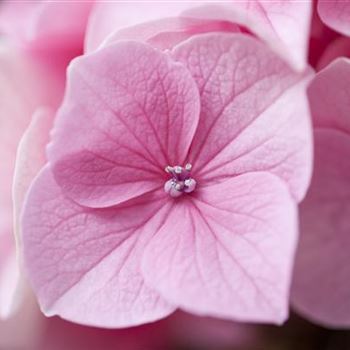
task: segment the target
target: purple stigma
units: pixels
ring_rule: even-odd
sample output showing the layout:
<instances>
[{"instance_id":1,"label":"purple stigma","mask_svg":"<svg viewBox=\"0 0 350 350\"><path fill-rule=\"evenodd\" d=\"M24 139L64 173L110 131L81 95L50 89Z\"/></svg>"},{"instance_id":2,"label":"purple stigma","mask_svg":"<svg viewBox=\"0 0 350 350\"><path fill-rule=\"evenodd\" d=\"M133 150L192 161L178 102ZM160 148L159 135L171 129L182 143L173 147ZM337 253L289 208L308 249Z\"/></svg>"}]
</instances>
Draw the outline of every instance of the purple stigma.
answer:
<instances>
[{"instance_id":1,"label":"purple stigma","mask_svg":"<svg viewBox=\"0 0 350 350\"><path fill-rule=\"evenodd\" d=\"M170 196L175 198L180 196L184 193L190 193L194 191L196 187L196 182L191 176L190 172L192 168L192 164L186 164L185 168L177 165L173 167L168 165L165 169L166 172L171 175L171 179L166 182L164 186L164 191L170 195Z\"/></svg>"}]
</instances>

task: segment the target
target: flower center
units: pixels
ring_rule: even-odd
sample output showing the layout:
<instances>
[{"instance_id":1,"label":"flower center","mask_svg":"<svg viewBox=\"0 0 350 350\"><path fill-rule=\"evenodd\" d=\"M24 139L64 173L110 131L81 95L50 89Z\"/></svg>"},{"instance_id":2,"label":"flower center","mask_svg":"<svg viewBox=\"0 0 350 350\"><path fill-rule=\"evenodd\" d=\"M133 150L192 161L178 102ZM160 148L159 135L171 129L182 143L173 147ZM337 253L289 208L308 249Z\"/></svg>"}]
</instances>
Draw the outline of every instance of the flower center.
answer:
<instances>
[{"instance_id":1,"label":"flower center","mask_svg":"<svg viewBox=\"0 0 350 350\"><path fill-rule=\"evenodd\" d=\"M191 176L190 172L192 168L192 164L186 164L186 167L178 166L168 166L164 169L170 176L171 174L171 179L166 182L164 186L164 191L170 195L170 196L175 198L180 196L184 193L190 193L194 191L197 183Z\"/></svg>"}]
</instances>

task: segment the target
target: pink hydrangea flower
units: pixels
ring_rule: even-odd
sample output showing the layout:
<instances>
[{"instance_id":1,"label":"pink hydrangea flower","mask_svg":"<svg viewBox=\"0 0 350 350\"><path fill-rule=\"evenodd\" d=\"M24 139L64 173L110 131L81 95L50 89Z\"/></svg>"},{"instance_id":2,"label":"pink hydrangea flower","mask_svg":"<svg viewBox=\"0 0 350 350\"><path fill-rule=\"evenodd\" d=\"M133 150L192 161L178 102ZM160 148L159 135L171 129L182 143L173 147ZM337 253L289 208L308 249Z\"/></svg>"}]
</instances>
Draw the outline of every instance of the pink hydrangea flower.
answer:
<instances>
[{"instance_id":1,"label":"pink hydrangea flower","mask_svg":"<svg viewBox=\"0 0 350 350\"><path fill-rule=\"evenodd\" d=\"M314 173L310 189L306 198L301 205L301 238L297 256L292 297L293 304L296 310L313 321L329 327L341 328L350 326L350 289L349 284L350 274L349 265L350 261L349 256L350 243L349 239L350 219L350 189L349 185L350 171L350 60L343 58L335 61L322 71L317 74L310 87L309 91L310 103L314 122L315 154L315 160Z\"/></svg>"},{"instance_id":2,"label":"pink hydrangea flower","mask_svg":"<svg viewBox=\"0 0 350 350\"><path fill-rule=\"evenodd\" d=\"M75 322L104 327L124 327L159 319L180 308L202 315L211 315L238 320L281 323L287 317L290 278L297 235L296 203L302 199L307 189L311 170L311 136L305 87L310 75L296 73L265 45L248 35L236 34L205 34L192 37L164 53L146 44L133 42L116 43L78 59L70 66L65 100L56 117L52 143L48 149L48 162L31 185L24 206L22 221L24 253L27 272L45 315L57 315Z\"/></svg>"}]
</instances>

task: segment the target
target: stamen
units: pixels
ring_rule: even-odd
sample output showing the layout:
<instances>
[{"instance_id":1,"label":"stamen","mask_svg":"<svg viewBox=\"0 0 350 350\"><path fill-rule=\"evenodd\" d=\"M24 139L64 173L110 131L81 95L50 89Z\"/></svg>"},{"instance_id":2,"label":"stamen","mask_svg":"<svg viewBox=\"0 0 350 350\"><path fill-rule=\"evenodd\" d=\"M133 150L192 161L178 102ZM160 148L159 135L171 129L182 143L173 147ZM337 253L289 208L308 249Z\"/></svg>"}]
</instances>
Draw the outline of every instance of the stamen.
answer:
<instances>
[{"instance_id":1,"label":"stamen","mask_svg":"<svg viewBox=\"0 0 350 350\"><path fill-rule=\"evenodd\" d=\"M192 165L189 163L187 163L185 167L186 170L189 171L192 169Z\"/></svg>"},{"instance_id":2,"label":"stamen","mask_svg":"<svg viewBox=\"0 0 350 350\"><path fill-rule=\"evenodd\" d=\"M181 174L182 172L182 167L178 166L176 166L175 165L174 170L176 174Z\"/></svg>"},{"instance_id":3,"label":"stamen","mask_svg":"<svg viewBox=\"0 0 350 350\"><path fill-rule=\"evenodd\" d=\"M171 173L171 172L173 168L169 166L167 166L166 165L165 170L167 173Z\"/></svg>"},{"instance_id":4,"label":"stamen","mask_svg":"<svg viewBox=\"0 0 350 350\"><path fill-rule=\"evenodd\" d=\"M169 166L165 167L165 171L173 177L165 183L164 188L165 192L169 194L170 196L175 198L180 196L184 193L190 193L194 191L196 187L196 182L191 176L190 172L192 168L192 164L187 163L184 168L178 165L173 167Z\"/></svg>"}]
</instances>

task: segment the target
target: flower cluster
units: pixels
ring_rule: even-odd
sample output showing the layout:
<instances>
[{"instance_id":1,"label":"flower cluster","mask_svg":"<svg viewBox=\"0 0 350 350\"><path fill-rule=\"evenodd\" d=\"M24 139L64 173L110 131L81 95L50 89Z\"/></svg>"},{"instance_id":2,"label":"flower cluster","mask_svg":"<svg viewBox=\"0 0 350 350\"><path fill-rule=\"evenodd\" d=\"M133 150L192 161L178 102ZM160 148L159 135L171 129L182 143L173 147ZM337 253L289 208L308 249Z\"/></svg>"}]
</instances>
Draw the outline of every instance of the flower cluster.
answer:
<instances>
[{"instance_id":1,"label":"flower cluster","mask_svg":"<svg viewBox=\"0 0 350 350\"><path fill-rule=\"evenodd\" d=\"M0 78L1 92L0 253L0 317L5 327L19 311L44 322L33 301L37 300L43 313L83 325L107 328L123 328L149 323L166 317L178 309L199 316L210 316L235 321L281 324L288 319L290 306L303 317L327 327L345 328L350 326L349 246L350 214L350 34L350 3L342 1L271 1L248 0L227 2L49 2L3 2L0 7ZM149 345L148 340L141 346L164 346L163 340Z\"/></svg>"}]
</instances>

